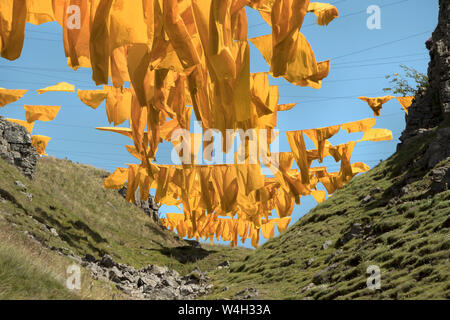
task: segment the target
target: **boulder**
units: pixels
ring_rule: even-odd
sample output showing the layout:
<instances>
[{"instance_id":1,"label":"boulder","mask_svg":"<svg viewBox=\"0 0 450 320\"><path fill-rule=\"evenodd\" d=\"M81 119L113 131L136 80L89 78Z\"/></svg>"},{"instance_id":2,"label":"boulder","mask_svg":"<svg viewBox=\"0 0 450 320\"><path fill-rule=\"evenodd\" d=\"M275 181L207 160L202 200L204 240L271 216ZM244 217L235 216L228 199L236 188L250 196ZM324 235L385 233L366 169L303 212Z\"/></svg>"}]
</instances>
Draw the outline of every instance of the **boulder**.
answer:
<instances>
[{"instance_id":1,"label":"boulder","mask_svg":"<svg viewBox=\"0 0 450 320\"><path fill-rule=\"evenodd\" d=\"M124 276L117 267L113 266L109 271L108 274L108 278L112 281L118 283L122 282L123 281L127 279Z\"/></svg>"},{"instance_id":2,"label":"boulder","mask_svg":"<svg viewBox=\"0 0 450 320\"><path fill-rule=\"evenodd\" d=\"M31 137L25 128L16 123L12 123L0 116L0 157L10 164L16 166L24 175L30 179L33 179L38 155L34 147L32 146Z\"/></svg>"},{"instance_id":3,"label":"boulder","mask_svg":"<svg viewBox=\"0 0 450 320\"><path fill-rule=\"evenodd\" d=\"M227 260L222 262L218 265L218 267L225 268L229 268L230 266L230 262Z\"/></svg>"},{"instance_id":4,"label":"boulder","mask_svg":"<svg viewBox=\"0 0 450 320\"><path fill-rule=\"evenodd\" d=\"M329 246L331 246L332 242L331 240L327 240L322 246L323 251L324 250L328 249Z\"/></svg>"},{"instance_id":5,"label":"boulder","mask_svg":"<svg viewBox=\"0 0 450 320\"><path fill-rule=\"evenodd\" d=\"M111 256L107 255L105 255L100 262L100 266L107 268L111 268L115 266L116 264Z\"/></svg>"}]
</instances>

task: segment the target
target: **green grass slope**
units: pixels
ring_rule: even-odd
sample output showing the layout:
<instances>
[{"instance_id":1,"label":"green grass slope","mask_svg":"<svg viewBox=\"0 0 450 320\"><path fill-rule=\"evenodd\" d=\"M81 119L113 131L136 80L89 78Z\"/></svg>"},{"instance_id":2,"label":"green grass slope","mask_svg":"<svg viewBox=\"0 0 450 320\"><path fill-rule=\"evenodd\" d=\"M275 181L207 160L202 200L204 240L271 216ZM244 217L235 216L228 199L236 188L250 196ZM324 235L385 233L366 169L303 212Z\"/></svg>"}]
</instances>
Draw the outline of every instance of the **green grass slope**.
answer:
<instances>
[{"instance_id":1,"label":"green grass slope","mask_svg":"<svg viewBox=\"0 0 450 320\"><path fill-rule=\"evenodd\" d=\"M189 272L196 266L210 272L215 288L207 298L234 298L236 293L248 288L258 288L259 298L276 299L383 299L450 298L450 193L448 189L438 193L431 192L432 174L418 163L432 138L431 134L411 143L367 173L359 176L325 202L319 205L280 236L269 241L257 250L204 245L195 248L171 232L162 229L139 209L128 203L115 191L103 189L102 184L107 172L92 167L54 158L45 158L38 161L35 181L29 181L14 167L0 161L0 299L96 299L127 298L108 284L92 280L84 269L81 292L69 292L64 285L66 267L74 261L56 251L71 252L80 256L90 254L98 258L109 253L116 261L138 267L150 264L166 265L184 274ZM381 270L381 289L373 291L366 287L367 276L366 271L369 265L378 265ZM230 269L216 270L216 266L225 259L233 263ZM348 233L356 223L360 225L358 237L349 237ZM436 167L450 165L449 161L439 163ZM326 249L322 247L328 240L331 244ZM51 232L51 228L55 229L59 236ZM363 200L368 195L372 195L368 201Z\"/></svg>"},{"instance_id":2,"label":"green grass slope","mask_svg":"<svg viewBox=\"0 0 450 320\"><path fill-rule=\"evenodd\" d=\"M46 269L36 265L29 257L27 253L22 250L17 250L17 247L10 244L1 243L0 246L0 299L25 299L29 298L36 299L75 299L79 298L77 294L71 292L65 288L62 281L58 281L56 276Z\"/></svg>"},{"instance_id":3,"label":"green grass slope","mask_svg":"<svg viewBox=\"0 0 450 320\"><path fill-rule=\"evenodd\" d=\"M274 299L450 299L450 189L433 195L430 191L432 180L430 172L417 164L434 134L430 133L427 137L416 140L368 172L359 176L329 199L312 210L280 236L270 240L242 261L232 264L230 271L221 270L214 273L215 290L208 298L232 298L238 292L246 288L256 288L259 292L259 298ZM370 264L381 268L381 290L371 290L367 289L367 268ZM351 237L347 234L354 224L360 224L360 232L357 237ZM405 181L412 177L416 180L404 189ZM367 202L362 200L371 193L373 198ZM332 244L324 249L323 244L330 239ZM448 160L435 167L450 165Z\"/></svg>"},{"instance_id":4,"label":"green grass slope","mask_svg":"<svg viewBox=\"0 0 450 320\"><path fill-rule=\"evenodd\" d=\"M6 239L6 234L22 235L27 234L41 243L46 250L54 253L58 251L66 254L71 252L82 257L89 253L98 259L105 254L111 255L117 262L125 263L137 268L150 264L164 265L185 274L191 271L197 266L204 271L210 271L216 268L223 260L238 261L249 253L249 249L203 245L195 248L172 232L162 228L137 207L125 201L117 191L103 189L103 180L110 173L92 167L50 157L39 159L34 181L29 181L14 167L0 159L0 236ZM33 254L29 249L16 257L10 253L17 249L17 241L5 241L0 246L0 262L10 266L25 265L23 275L32 270L30 277L47 281L48 273L29 265L27 257ZM0 274L0 299L5 286L16 286L12 281L14 273ZM71 296L59 292L59 287L55 287L55 296L64 299ZM12 230L7 233L1 226L4 226ZM40 296L31 294L27 298L37 298ZM51 232L52 227L57 231L57 236ZM26 188L21 187L16 181L23 183ZM27 193L33 196L31 201ZM49 282L48 286L54 285Z\"/></svg>"},{"instance_id":5,"label":"green grass slope","mask_svg":"<svg viewBox=\"0 0 450 320\"><path fill-rule=\"evenodd\" d=\"M34 299L45 300L56 299L60 300L97 299L126 299L127 297L108 283L92 279L86 270L81 269L81 286L80 290L71 291L66 288L67 268L75 262L71 259L52 251L21 233L17 233L16 228L3 219L0 219L0 300L11 299Z\"/></svg>"}]
</instances>

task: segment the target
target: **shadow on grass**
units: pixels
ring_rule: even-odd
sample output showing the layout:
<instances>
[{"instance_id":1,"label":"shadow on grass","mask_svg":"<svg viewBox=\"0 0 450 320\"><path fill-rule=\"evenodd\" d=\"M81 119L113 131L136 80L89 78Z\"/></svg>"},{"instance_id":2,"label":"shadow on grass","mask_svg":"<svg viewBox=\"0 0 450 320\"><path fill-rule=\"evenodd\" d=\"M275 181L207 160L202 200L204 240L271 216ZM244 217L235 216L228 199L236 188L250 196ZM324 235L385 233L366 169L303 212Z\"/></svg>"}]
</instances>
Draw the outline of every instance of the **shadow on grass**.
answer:
<instances>
[{"instance_id":1,"label":"shadow on grass","mask_svg":"<svg viewBox=\"0 0 450 320\"><path fill-rule=\"evenodd\" d=\"M203 259L207 257L211 254L215 253L218 251L211 250L207 250L200 247L195 247L189 245L185 246L181 246L169 248L165 247L160 249L149 249L151 250L158 251L164 255L175 259L179 262L184 264L198 261Z\"/></svg>"}]
</instances>

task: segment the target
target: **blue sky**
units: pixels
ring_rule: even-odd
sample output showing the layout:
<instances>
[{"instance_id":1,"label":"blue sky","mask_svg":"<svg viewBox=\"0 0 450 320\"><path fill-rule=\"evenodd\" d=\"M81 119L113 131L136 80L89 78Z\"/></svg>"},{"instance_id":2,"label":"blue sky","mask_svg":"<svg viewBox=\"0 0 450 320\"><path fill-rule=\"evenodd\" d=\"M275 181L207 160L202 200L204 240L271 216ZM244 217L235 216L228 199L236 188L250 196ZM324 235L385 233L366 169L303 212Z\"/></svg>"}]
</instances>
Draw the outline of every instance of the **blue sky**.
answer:
<instances>
[{"instance_id":1,"label":"blue sky","mask_svg":"<svg viewBox=\"0 0 450 320\"><path fill-rule=\"evenodd\" d=\"M387 94L381 90L389 85L385 75L401 71L399 65L404 64L426 73L429 57L424 44L437 24L438 4L436 0L332 0L341 15L325 27L315 25L316 16L308 14L301 30L311 45L318 61L331 59L330 75L324 80L321 90L297 87L281 79L270 78L271 84L279 84L280 104L298 102L293 110L278 113L278 128L282 133L280 140L280 151L290 151L283 131L322 127L372 117L373 113L366 103L356 98L360 96L381 96ZM97 89L91 78L91 69L81 69L74 71L67 67L62 42L62 29L56 22L35 26L27 24L25 42L21 58L12 62L0 57L0 87L11 89L27 89L31 90L21 100L0 109L0 115L12 118L25 119L24 104L39 105L62 105L58 118L51 122L36 122L33 133L53 137L46 149L49 155L91 165L111 171L128 163L136 163L136 159L129 155L124 146L132 143L128 138L112 133L96 131L94 127L109 126L103 104L95 111L80 102L74 93L47 93L39 96L35 90L64 81L75 85L77 89ZM352 162L363 161L372 167L393 153L405 123L405 114L396 100L392 100L383 106L381 117L377 117L376 128L386 128L393 131L394 140L386 142L366 142L357 144L353 153ZM249 38L271 33L270 29L255 10L247 9L249 21ZM381 29L369 30L365 23L370 15L365 11L371 5L378 5L381 10ZM302 203L294 209L291 225L317 204L309 195L301 199ZM269 68L256 48L251 44L251 72L269 71ZM159 163L170 163L170 144L162 144L156 157ZM333 145L360 138L360 134L346 134L340 133L330 140ZM338 171L340 166L328 158L324 163L329 166L329 171ZM176 209L163 207L160 212L182 212Z\"/></svg>"}]
</instances>

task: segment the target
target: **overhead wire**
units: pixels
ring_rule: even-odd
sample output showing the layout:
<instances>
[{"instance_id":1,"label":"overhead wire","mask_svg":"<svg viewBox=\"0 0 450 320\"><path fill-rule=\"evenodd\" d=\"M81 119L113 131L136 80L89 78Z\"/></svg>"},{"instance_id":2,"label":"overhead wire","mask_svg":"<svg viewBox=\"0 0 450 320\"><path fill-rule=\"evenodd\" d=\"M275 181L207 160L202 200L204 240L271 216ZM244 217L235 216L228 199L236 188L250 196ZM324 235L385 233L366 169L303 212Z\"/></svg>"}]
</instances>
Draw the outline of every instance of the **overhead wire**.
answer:
<instances>
[{"instance_id":1,"label":"overhead wire","mask_svg":"<svg viewBox=\"0 0 450 320\"><path fill-rule=\"evenodd\" d=\"M365 10L361 10L344 15L340 16L339 19L340 20L353 16L367 12L367 9L363 9ZM402 0L394 2L385 4L378 6L381 8L383 8L395 5L406 2L411 0ZM267 25L266 21L252 25L251 25L247 28L252 28L264 25ZM317 26L317 24L315 23L310 23L302 26L302 28L304 28L313 26ZM333 5L345 1L337 1L333 3L329 3Z\"/></svg>"},{"instance_id":2,"label":"overhead wire","mask_svg":"<svg viewBox=\"0 0 450 320\"><path fill-rule=\"evenodd\" d=\"M385 42L372 46L368 47L345 54L331 58L331 60L335 60L350 56L364 52L381 47L392 44L419 36L431 32L431 30L428 30L423 32L417 33L407 36L393 40Z\"/></svg>"}]
</instances>

